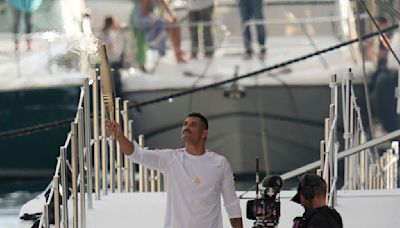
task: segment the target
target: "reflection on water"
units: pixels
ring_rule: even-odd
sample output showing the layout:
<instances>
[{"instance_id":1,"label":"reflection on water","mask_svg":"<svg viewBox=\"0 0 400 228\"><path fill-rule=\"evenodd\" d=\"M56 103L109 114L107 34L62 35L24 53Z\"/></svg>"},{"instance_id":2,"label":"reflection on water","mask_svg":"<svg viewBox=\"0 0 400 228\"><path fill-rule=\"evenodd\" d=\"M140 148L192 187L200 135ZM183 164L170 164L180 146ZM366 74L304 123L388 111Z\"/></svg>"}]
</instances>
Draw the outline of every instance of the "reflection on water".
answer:
<instances>
[{"instance_id":1,"label":"reflection on water","mask_svg":"<svg viewBox=\"0 0 400 228\"><path fill-rule=\"evenodd\" d=\"M23 204L32 199L40 193L47 185L50 179L46 178L42 179L11 179L0 179L0 228L13 228L17 226L19 210Z\"/></svg>"}]
</instances>

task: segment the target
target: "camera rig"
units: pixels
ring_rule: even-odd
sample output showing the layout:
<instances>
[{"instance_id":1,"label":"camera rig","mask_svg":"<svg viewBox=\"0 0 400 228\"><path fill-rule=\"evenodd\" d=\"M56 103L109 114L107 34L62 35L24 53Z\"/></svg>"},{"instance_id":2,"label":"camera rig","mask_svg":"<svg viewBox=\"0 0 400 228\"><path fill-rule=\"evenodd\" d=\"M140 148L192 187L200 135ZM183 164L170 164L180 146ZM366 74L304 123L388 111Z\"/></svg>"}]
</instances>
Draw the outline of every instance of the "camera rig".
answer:
<instances>
[{"instance_id":1,"label":"camera rig","mask_svg":"<svg viewBox=\"0 0 400 228\"><path fill-rule=\"evenodd\" d=\"M259 192L259 160L257 156L256 161L256 197L250 199L247 203L246 212L247 218L251 220L255 220L253 228L272 228L277 226L279 222L280 214L280 196L279 194L283 184L282 178L278 175L270 175L265 178L264 179L261 184L262 188Z\"/></svg>"}]
</instances>

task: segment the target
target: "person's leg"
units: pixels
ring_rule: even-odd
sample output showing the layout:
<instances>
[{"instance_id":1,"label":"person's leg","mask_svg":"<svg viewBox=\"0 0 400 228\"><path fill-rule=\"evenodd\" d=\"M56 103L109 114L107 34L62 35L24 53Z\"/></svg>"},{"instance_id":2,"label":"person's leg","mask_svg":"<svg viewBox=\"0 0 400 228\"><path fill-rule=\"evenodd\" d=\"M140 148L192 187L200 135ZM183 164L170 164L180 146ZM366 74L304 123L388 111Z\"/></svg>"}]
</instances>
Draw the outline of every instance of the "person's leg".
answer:
<instances>
[{"instance_id":1,"label":"person's leg","mask_svg":"<svg viewBox=\"0 0 400 228\"><path fill-rule=\"evenodd\" d=\"M261 0L252 0L252 8L253 16L255 20L264 20L263 11L263 1ZM257 37L258 43L260 47L260 54L264 54L265 56L265 25L263 24L259 24L261 25L257 25Z\"/></svg>"},{"instance_id":2,"label":"person's leg","mask_svg":"<svg viewBox=\"0 0 400 228\"><path fill-rule=\"evenodd\" d=\"M20 11L14 8L13 9L13 29L14 37L15 47L15 51L18 51L19 49L19 41L18 36L20 21Z\"/></svg>"},{"instance_id":3,"label":"person's leg","mask_svg":"<svg viewBox=\"0 0 400 228\"><path fill-rule=\"evenodd\" d=\"M136 60L139 66L140 70L144 71L142 72L147 72L146 68L145 67L146 61L147 55L146 57L147 51L147 43L146 36L145 32L137 28L134 28L133 31L133 36L137 50L136 48Z\"/></svg>"},{"instance_id":4,"label":"person's leg","mask_svg":"<svg viewBox=\"0 0 400 228\"><path fill-rule=\"evenodd\" d=\"M212 30L213 27L211 21L212 23L213 6L210 7L201 11L201 20L209 23L204 27L204 37L205 55L206 57L210 57L213 55L214 51L213 41Z\"/></svg>"},{"instance_id":5,"label":"person's leg","mask_svg":"<svg viewBox=\"0 0 400 228\"><path fill-rule=\"evenodd\" d=\"M249 4L254 0L248 1L250 0L239 0L239 4L240 12L242 20L244 45L245 46L246 54L251 55L252 53L251 43L251 39L250 26L246 25L246 24L250 19L251 17Z\"/></svg>"},{"instance_id":6,"label":"person's leg","mask_svg":"<svg viewBox=\"0 0 400 228\"><path fill-rule=\"evenodd\" d=\"M147 17L149 22L147 29L145 29L148 45L150 48L155 49L157 50L160 57L165 55L166 51L166 43L168 35L166 29L166 25L164 20L158 17Z\"/></svg>"},{"instance_id":7,"label":"person's leg","mask_svg":"<svg viewBox=\"0 0 400 228\"><path fill-rule=\"evenodd\" d=\"M176 61L179 62L186 62L186 61L183 56L184 54L182 50L181 49L181 36L180 27L173 25L171 25L170 30L169 28L171 42L175 52Z\"/></svg>"},{"instance_id":8,"label":"person's leg","mask_svg":"<svg viewBox=\"0 0 400 228\"><path fill-rule=\"evenodd\" d=\"M31 32L32 34L32 13L25 13L25 17L26 33L27 47L28 51L31 51L32 47Z\"/></svg>"},{"instance_id":9,"label":"person's leg","mask_svg":"<svg viewBox=\"0 0 400 228\"><path fill-rule=\"evenodd\" d=\"M189 11L189 23L191 43L191 56L192 58L196 58L197 57L198 49L198 26L196 26L192 23L197 23L199 20L199 16L197 11Z\"/></svg>"}]
</instances>

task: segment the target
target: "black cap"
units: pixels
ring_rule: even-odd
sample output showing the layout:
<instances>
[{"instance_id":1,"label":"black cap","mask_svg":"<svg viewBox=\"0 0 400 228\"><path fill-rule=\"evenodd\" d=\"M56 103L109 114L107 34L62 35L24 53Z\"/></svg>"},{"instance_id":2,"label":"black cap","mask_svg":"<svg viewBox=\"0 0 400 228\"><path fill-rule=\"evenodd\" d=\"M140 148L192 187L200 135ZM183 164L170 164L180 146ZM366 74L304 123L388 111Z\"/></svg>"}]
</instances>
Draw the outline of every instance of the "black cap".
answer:
<instances>
[{"instance_id":1,"label":"black cap","mask_svg":"<svg viewBox=\"0 0 400 228\"><path fill-rule=\"evenodd\" d=\"M291 200L292 201L296 203L301 204L300 195L301 190L300 189L300 182L298 188L296 195L295 193L295 197L294 195Z\"/></svg>"},{"instance_id":2,"label":"black cap","mask_svg":"<svg viewBox=\"0 0 400 228\"><path fill-rule=\"evenodd\" d=\"M326 184L322 177L319 176L315 174L307 173L300 178L297 190L297 193L292 197L291 201L295 202L296 203L301 204L300 195L301 194L305 195L303 193L303 191L304 187L307 186L313 189L315 187L321 186L322 188L326 188Z\"/></svg>"}]
</instances>

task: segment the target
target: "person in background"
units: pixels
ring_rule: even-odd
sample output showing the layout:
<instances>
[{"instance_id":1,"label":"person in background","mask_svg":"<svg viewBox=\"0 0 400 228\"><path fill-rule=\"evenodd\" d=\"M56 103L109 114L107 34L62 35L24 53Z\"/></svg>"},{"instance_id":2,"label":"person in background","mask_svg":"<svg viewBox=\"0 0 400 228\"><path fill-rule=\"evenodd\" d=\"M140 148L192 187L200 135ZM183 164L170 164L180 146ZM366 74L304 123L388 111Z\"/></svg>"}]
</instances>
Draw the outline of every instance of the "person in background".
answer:
<instances>
[{"instance_id":1,"label":"person in background","mask_svg":"<svg viewBox=\"0 0 400 228\"><path fill-rule=\"evenodd\" d=\"M219 228L223 227L221 210L221 195L223 199L225 208L233 228L243 228L241 212L239 200L236 194L234 184L234 179L230 164L226 158L205 148L205 142L208 135L208 121L204 116L198 113L191 113L186 118L183 123L181 131L181 137L185 144L185 148L175 149L167 149L151 150L139 147L136 142L132 143L125 137L121 128L115 121L107 121L106 125L109 132L118 142L123 153L130 159L151 169L160 170L165 176L165 184L167 192L167 204L164 228Z\"/></svg>"},{"instance_id":2,"label":"person in background","mask_svg":"<svg viewBox=\"0 0 400 228\"><path fill-rule=\"evenodd\" d=\"M160 56L164 56L166 52L166 42L167 32L169 33L172 45L174 49L176 61L179 63L187 62L184 58L184 53L181 49L181 37L180 28L176 24L176 17L165 0L135 0L135 5L132 14L131 19L131 23L134 29L144 32L146 36L146 41L148 46L157 49ZM165 11L165 15L162 17L156 15L155 10L157 6L162 6Z\"/></svg>"},{"instance_id":3,"label":"person in background","mask_svg":"<svg viewBox=\"0 0 400 228\"><path fill-rule=\"evenodd\" d=\"M377 53L374 54L377 55L377 64L376 70L373 74L370 80L370 92L372 93L374 89L378 77L383 75L388 74L387 60L388 58L389 48L384 39L380 36L379 37L379 41ZM376 18L380 31L381 30L387 29L389 26L388 20L385 17L381 16ZM393 35L393 32L389 32L384 34L385 38L389 41ZM370 58L374 55L370 53L372 52L373 54L373 45L370 43L369 54Z\"/></svg>"},{"instance_id":4,"label":"person in background","mask_svg":"<svg viewBox=\"0 0 400 228\"><path fill-rule=\"evenodd\" d=\"M292 201L300 204L304 207L305 211L302 217L296 217L294 220L293 228L342 228L343 226L342 219L339 213L333 208L327 206L327 201L326 197L327 191L327 185L323 178L315 174L305 173L300 179L296 195L292 199Z\"/></svg>"},{"instance_id":5,"label":"person in background","mask_svg":"<svg viewBox=\"0 0 400 228\"><path fill-rule=\"evenodd\" d=\"M33 12L37 10L40 7L42 0L9 0L11 7L12 5L13 13L13 28L15 48L15 50L17 53L20 49L19 35L18 35L20 28L20 24L21 16L24 15L25 21L25 30L26 36L27 50L30 51L32 50L32 41L31 36L33 24L32 26L32 16Z\"/></svg>"},{"instance_id":6,"label":"person in background","mask_svg":"<svg viewBox=\"0 0 400 228\"><path fill-rule=\"evenodd\" d=\"M102 41L106 46L107 55L109 62L111 68L118 71L122 66L123 55L122 44L123 41L122 36L120 29L120 25L116 19L111 16L107 16L104 21L104 23L100 37Z\"/></svg>"},{"instance_id":7,"label":"person in background","mask_svg":"<svg viewBox=\"0 0 400 228\"><path fill-rule=\"evenodd\" d=\"M104 24L101 32L100 39L105 45L110 68L114 70L115 82L115 87L117 96L120 96L121 92L121 86L120 69L122 68L123 60L123 43L124 41L122 37L121 28L119 22L115 18L111 16L107 16L104 21Z\"/></svg>"},{"instance_id":8,"label":"person in background","mask_svg":"<svg viewBox=\"0 0 400 228\"><path fill-rule=\"evenodd\" d=\"M212 57L214 50L213 44L212 27L212 17L214 6L214 0L189 0L187 6L189 13L188 17L189 17L190 30L191 44L191 57L195 59L198 55L199 51L199 44L198 23L204 23L203 30L204 37L203 38L205 50L204 55L208 58Z\"/></svg>"},{"instance_id":9,"label":"person in background","mask_svg":"<svg viewBox=\"0 0 400 228\"><path fill-rule=\"evenodd\" d=\"M251 59L253 54L252 45L252 39L250 29L250 24L246 24L251 20L255 20L262 21L264 20L263 11L263 0L238 0L239 4L240 12L244 28L243 32L244 40L245 52L244 59L247 60ZM257 40L260 48L259 55L260 60L264 60L266 56L265 39L266 34L265 29L265 24L257 24Z\"/></svg>"},{"instance_id":10,"label":"person in background","mask_svg":"<svg viewBox=\"0 0 400 228\"><path fill-rule=\"evenodd\" d=\"M384 39L380 36L379 42L378 53L378 62L377 67L381 69L382 68L387 68L387 60L388 56L389 48ZM381 30L387 29L390 25L388 21L385 17L381 16L377 18L378 25ZM389 32L384 34L386 40L390 41L391 37L393 36L393 32Z\"/></svg>"}]
</instances>

